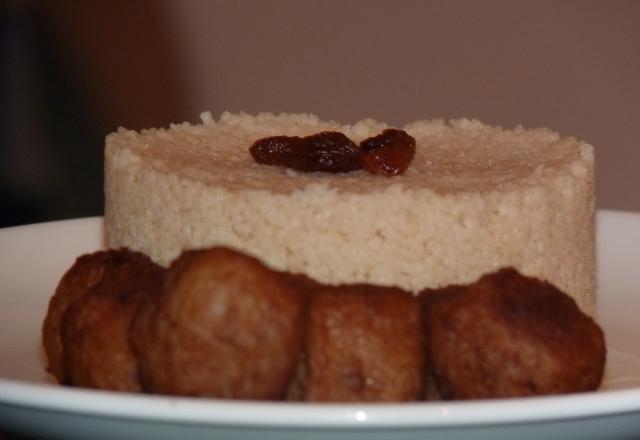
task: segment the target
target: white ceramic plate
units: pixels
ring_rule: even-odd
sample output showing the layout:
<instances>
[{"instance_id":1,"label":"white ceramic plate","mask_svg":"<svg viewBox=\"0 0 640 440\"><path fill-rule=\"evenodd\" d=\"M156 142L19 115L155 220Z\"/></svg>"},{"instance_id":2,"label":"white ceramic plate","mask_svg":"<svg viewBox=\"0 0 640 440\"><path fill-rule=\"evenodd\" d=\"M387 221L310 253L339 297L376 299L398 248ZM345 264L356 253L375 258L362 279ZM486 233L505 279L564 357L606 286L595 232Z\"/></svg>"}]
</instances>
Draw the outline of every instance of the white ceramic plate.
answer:
<instances>
[{"instance_id":1,"label":"white ceramic plate","mask_svg":"<svg viewBox=\"0 0 640 440\"><path fill-rule=\"evenodd\" d=\"M370 440L380 438L408 439L465 438L483 439L516 438L626 438L640 432L640 226L640 213L599 212L598 224L599 290L598 320L605 330L608 346L608 361L604 385L599 392L563 396L504 400L402 404L306 404L245 402L202 399L157 397L66 388L53 384L43 370L40 343L40 328L49 298L60 277L78 255L102 247L102 222L96 218L47 223L0 230L0 406L0 425L15 432L52 438L137 438L160 439L191 438L259 439L342 438Z\"/></svg>"}]
</instances>

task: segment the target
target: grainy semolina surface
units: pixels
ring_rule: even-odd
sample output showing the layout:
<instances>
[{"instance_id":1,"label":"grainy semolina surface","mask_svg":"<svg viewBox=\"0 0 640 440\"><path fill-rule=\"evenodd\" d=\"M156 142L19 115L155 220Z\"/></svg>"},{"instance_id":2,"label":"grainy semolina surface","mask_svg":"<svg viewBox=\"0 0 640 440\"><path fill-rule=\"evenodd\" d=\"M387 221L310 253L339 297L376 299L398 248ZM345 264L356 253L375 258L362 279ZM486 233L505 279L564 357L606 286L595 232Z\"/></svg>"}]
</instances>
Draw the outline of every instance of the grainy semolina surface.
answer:
<instances>
[{"instance_id":1,"label":"grainy semolina surface","mask_svg":"<svg viewBox=\"0 0 640 440\"><path fill-rule=\"evenodd\" d=\"M200 125L183 124L138 132L121 129L107 137L105 153L105 230L109 247L127 246L148 254L165 266L184 249L223 244L261 258L274 268L305 273L325 283L364 282L397 286L414 291L473 281L483 274L510 265L526 274L548 280L575 298L583 310L593 315L595 305L594 159L592 146L546 129L504 129L488 126L474 120L418 121L401 127L416 139L416 155L405 175L388 178L359 171L346 174L304 173L255 163L247 150L256 139L273 135L305 135L327 130L339 130L357 142L379 133L387 125L367 119L351 125L324 122L308 114L224 114L216 121L206 112Z\"/></svg>"}]
</instances>

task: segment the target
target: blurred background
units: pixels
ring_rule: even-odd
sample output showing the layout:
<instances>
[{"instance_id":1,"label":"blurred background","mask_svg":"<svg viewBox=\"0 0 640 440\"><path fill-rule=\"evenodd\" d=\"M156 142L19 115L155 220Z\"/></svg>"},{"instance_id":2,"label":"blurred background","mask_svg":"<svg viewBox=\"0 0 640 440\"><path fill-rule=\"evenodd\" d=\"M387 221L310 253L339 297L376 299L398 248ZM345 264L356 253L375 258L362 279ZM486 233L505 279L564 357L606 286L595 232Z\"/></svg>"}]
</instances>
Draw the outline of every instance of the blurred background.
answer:
<instances>
[{"instance_id":1,"label":"blurred background","mask_svg":"<svg viewBox=\"0 0 640 440\"><path fill-rule=\"evenodd\" d=\"M419 118L474 118L500 126L548 127L593 143L597 154L598 208L640 211L640 189L638 131L640 123L640 1L552 1L272 0L267 2L244 0L49 1L5 0L0 5L0 226L5 226L101 214L103 207L102 182L102 152L105 135L121 126L132 129L166 126L171 122L198 121L199 113L208 109L216 116L223 111L309 112L347 123L369 116L398 125Z\"/></svg>"}]
</instances>

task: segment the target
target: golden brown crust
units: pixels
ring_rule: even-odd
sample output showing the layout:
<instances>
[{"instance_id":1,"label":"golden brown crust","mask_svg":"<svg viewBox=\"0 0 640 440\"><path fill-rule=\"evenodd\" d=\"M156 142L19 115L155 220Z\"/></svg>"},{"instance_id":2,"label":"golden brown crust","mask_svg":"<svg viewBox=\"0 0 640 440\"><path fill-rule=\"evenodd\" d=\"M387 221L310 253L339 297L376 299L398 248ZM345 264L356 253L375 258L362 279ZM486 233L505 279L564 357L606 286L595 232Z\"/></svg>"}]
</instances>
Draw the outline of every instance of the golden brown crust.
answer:
<instances>
[{"instance_id":1,"label":"golden brown crust","mask_svg":"<svg viewBox=\"0 0 640 440\"><path fill-rule=\"evenodd\" d=\"M63 350L61 338L61 331L63 316L70 305L84 295L102 280L109 268L126 266L131 263L156 266L143 254L123 249L119 250L100 251L80 256L62 277L50 301L42 329L43 344L47 360L47 371L53 375L60 383L67 383L69 379L65 370Z\"/></svg>"},{"instance_id":2,"label":"golden brown crust","mask_svg":"<svg viewBox=\"0 0 640 440\"><path fill-rule=\"evenodd\" d=\"M145 303L133 328L132 341L138 357L143 388L148 392L168 394L247 399L282 399L294 372L301 343L304 314L304 297L286 275L268 269L255 259L226 248L213 248L208 250L186 252L174 262L168 270L163 291L155 303L151 301Z\"/></svg>"},{"instance_id":3,"label":"golden brown crust","mask_svg":"<svg viewBox=\"0 0 640 440\"><path fill-rule=\"evenodd\" d=\"M141 254L122 249L102 252L99 257L102 275L99 282L79 293L77 298L69 304L62 314L59 326L65 381L73 385L101 389L132 391L139 391L136 362L129 345L129 329L131 320L144 296L156 294L163 269ZM92 265L97 260L89 258L80 262L78 269L88 262Z\"/></svg>"},{"instance_id":4,"label":"golden brown crust","mask_svg":"<svg viewBox=\"0 0 640 440\"><path fill-rule=\"evenodd\" d=\"M143 255L123 249L98 252L79 258L62 279L52 299L42 332L50 369L62 383L100 389L225 398L337 402L358 401L411 401L443 397L447 399L495 398L576 392L597 389L602 378L606 354L603 332L592 319L580 311L575 301L547 282L524 276L510 267L484 276L472 284L423 291L419 297L398 288L359 284L327 286L304 275L274 271L255 258L225 247L184 252L166 271Z\"/></svg>"},{"instance_id":5,"label":"golden brown crust","mask_svg":"<svg viewBox=\"0 0 640 440\"><path fill-rule=\"evenodd\" d=\"M591 318L580 312L575 301L548 283L522 276L513 269L504 269L483 277L477 282L466 287L457 286L441 292L429 292L427 296L436 295L426 302L426 333L430 362L437 386L442 396L449 399L491 398L566 393L593 390L599 386L603 373L606 353L603 332Z\"/></svg>"},{"instance_id":6,"label":"golden brown crust","mask_svg":"<svg viewBox=\"0 0 640 440\"><path fill-rule=\"evenodd\" d=\"M400 289L367 285L344 286L319 288L311 295L304 358L290 398L301 398L308 401L405 401L420 400L424 393L424 346L422 338L420 307L418 298Z\"/></svg>"}]
</instances>

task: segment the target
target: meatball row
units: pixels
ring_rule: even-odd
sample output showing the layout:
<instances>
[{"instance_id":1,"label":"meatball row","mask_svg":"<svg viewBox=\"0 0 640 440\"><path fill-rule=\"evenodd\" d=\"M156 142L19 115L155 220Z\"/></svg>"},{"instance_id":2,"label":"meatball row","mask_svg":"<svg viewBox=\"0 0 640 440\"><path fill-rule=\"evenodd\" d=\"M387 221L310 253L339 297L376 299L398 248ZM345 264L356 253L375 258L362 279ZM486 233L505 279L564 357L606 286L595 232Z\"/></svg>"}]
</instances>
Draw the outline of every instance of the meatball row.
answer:
<instances>
[{"instance_id":1,"label":"meatball row","mask_svg":"<svg viewBox=\"0 0 640 440\"><path fill-rule=\"evenodd\" d=\"M225 247L183 252L166 270L154 264L144 255L124 249L98 252L79 258L61 280L51 301L43 327L43 341L50 371L60 383L93 388L174 395L224 398L336 402L359 401L414 401L434 398L427 384L435 383L436 399L475 399L579 392L597 389L602 379L606 354L603 332L591 318L583 314L572 299L548 283L523 276L509 267L483 277L473 284L424 291L418 296L397 288L363 284L327 286L303 276L272 270L254 258Z\"/></svg>"}]
</instances>

